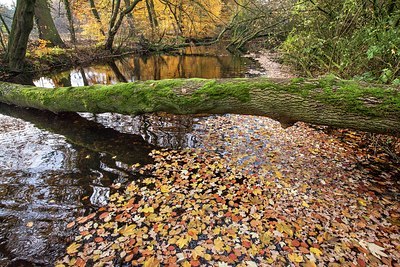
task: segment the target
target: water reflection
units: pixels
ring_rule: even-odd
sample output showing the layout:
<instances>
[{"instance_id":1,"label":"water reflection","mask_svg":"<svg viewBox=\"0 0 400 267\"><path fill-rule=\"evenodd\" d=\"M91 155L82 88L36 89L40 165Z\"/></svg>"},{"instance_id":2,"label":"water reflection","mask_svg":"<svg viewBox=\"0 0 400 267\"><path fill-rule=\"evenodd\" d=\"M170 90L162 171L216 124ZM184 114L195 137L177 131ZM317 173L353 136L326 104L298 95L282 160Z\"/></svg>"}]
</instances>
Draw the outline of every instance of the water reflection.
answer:
<instances>
[{"instance_id":1,"label":"water reflection","mask_svg":"<svg viewBox=\"0 0 400 267\"><path fill-rule=\"evenodd\" d=\"M94 115L86 113L80 113L83 117L101 124L108 128L111 128L123 133L139 135L150 144L160 147L177 149L187 147L192 148L197 146L198 141L193 133L194 130L201 131L198 121L202 119L202 117L195 117L192 115L175 115L163 113L157 114L147 114L138 116L134 116L106 113Z\"/></svg>"},{"instance_id":2,"label":"water reflection","mask_svg":"<svg viewBox=\"0 0 400 267\"><path fill-rule=\"evenodd\" d=\"M95 206L105 205L111 191L110 184L115 183L125 183L135 178L135 174L128 167L137 162L143 164L151 162L147 155L153 147L145 142L140 136L120 133L112 129L108 129L97 123L87 120L76 114L57 114L33 110L21 109L1 104L0 106L0 127L0 266L16 265L30 266L34 263L41 265L52 265L54 259L62 253L69 234L66 230L66 224L74 218L89 212Z\"/></svg>"},{"instance_id":3,"label":"water reflection","mask_svg":"<svg viewBox=\"0 0 400 267\"><path fill-rule=\"evenodd\" d=\"M113 61L113 60L100 64L96 64L84 68L82 67L59 73L45 76L39 78L34 81L36 86L51 88L65 86L79 86L97 84L114 84L120 82L130 82L140 80L156 80L172 78L190 78L194 77L205 78L215 78L246 77L251 75L259 66L252 60L232 54L217 45L216 47L206 48L202 47L192 48L187 48L174 54L157 54L142 56L136 56L134 55Z\"/></svg>"},{"instance_id":4,"label":"water reflection","mask_svg":"<svg viewBox=\"0 0 400 267\"><path fill-rule=\"evenodd\" d=\"M147 164L150 160L148 154L155 146L172 148L195 147L199 145L193 131L199 136L203 130L198 122L202 118L195 118L191 116L157 115L127 116L116 114L102 114L98 115L66 113L56 114L49 112L25 109L0 104L0 135L0 266L15 266L52 265L55 258L62 253L69 234L66 230L66 224L78 216L89 213L94 207L105 205L109 195L115 190L110 187L114 183L126 183L137 176L130 168L133 163ZM227 77L245 77L254 64L250 60L229 54L217 47L182 50L174 55L155 55L144 57L130 57L84 68L80 67L69 71L41 77L33 82L38 86L49 87L103 84L140 80L186 77L220 78ZM29 77L16 82L30 84L33 80Z\"/></svg>"}]
</instances>

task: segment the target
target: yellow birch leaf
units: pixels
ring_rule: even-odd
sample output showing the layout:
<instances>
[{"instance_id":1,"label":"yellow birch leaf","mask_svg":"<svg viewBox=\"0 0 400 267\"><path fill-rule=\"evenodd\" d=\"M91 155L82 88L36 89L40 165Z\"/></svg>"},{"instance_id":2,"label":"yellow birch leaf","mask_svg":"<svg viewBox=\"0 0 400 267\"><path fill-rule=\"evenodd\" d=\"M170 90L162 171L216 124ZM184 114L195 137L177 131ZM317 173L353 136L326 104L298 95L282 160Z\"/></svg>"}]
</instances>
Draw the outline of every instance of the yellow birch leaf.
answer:
<instances>
[{"instance_id":1,"label":"yellow birch leaf","mask_svg":"<svg viewBox=\"0 0 400 267\"><path fill-rule=\"evenodd\" d=\"M253 190L253 194L256 195L261 195L262 191L260 188L257 188Z\"/></svg>"},{"instance_id":2,"label":"yellow birch leaf","mask_svg":"<svg viewBox=\"0 0 400 267\"><path fill-rule=\"evenodd\" d=\"M217 251L223 251L224 249L224 243L221 238L216 238L218 239L214 239L214 246Z\"/></svg>"},{"instance_id":3,"label":"yellow birch leaf","mask_svg":"<svg viewBox=\"0 0 400 267\"><path fill-rule=\"evenodd\" d=\"M142 212L147 213L153 213L154 212L154 208L152 207L145 207L147 208L143 208L142 211Z\"/></svg>"},{"instance_id":4,"label":"yellow birch leaf","mask_svg":"<svg viewBox=\"0 0 400 267\"><path fill-rule=\"evenodd\" d=\"M161 187L161 191L162 193L166 193L170 192L169 186L167 185L162 185Z\"/></svg>"},{"instance_id":5,"label":"yellow birch leaf","mask_svg":"<svg viewBox=\"0 0 400 267\"><path fill-rule=\"evenodd\" d=\"M160 261L156 258L154 256L150 258L145 261L143 266L146 267L159 267L160 265Z\"/></svg>"},{"instance_id":6,"label":"yellow birch leaf","mask_svg":"<svg viewBox=\"0 0 400 267\"><path fill-rule=\"evenodd\" d=\"M312 247L311 249L310 247L310 252L311 252L319 257L322 253L322 251L317 248Z\"/></svg>"},{"instance_id":7,"label":"yellow birch leaf","mask_svg":"<svg viewBox=\"0 0 400 267\"><path fill-rule=\"evenodd\" d=\"M136 225L135 224L131 224L133 225L126 226L122 228L122 229L118 232L124 236L128 236L136 234L136 230L135 232Z\"/></svg>"},{"instance_id":8,"label":"yellow birch leaf","mask_svg":"<svg viewBox=\"0 0 400 267\"><path fill-rule=\"evenodd\" d=\"M67 247L67 254L71 255L72 254L76 253L78 248L82 245L80 244L78 244L75 242L73 243Z\"/></svg>"},{"instance_id":9,"label":"yellow birch leaf","mask_svg":"<svg viewBox=\"0 0 400 267\"><path fill-rule=\"evenodd\" d=\"M265 245L269 245L271 240L271 237L270 232L266 232L262 234L261 234L260 238L261 242Z\"/></svg>"},{"instance_id":10,"label":"yellow birch leaf","mask_svg":"<svg viewBox=\"0 0 400 267\"><path fill-rule=\"evenodd\" d=\"M303 262L303 257L295 253L292 253L288 255L289 260L293 262L298 263Z\"/></svg>"},{"instance_id":11,"label":"yellow birch leaf","mask_svg":"<svg viewBox=\"0 0 400 267\"><path fill-rule=\"evenodd\" d=\"M192 252L192 255L195 260L199 257L204 257L205 248L200 246L197 246L197 248L196 246Z\"/></svg>"},{"instance_id":12,"label":"yellow birch leaf","mask_svg":"<svg viewBox=\"0 0 400 267\"><path fill-rule=\"evenodd\" d=\"M181 249L189 243L189 239L185 238L186 237L181 237L180 239L176 241L176 246L177 244L180 249L181 247Z\"/></svg>"},{"instance_id":13,"label":"yellow birch leaf","mask_svg":"<svg viewBox=\"0 0 400 267\"><path fill-rule=\"evenodd\" d=\"M275 170L275 173L278 179L281 179L283 177L281 172L277 170Z\"/></svg>"},{"instance_id":14,"label":"yellow birch leaf","mask_svg":"<svg viewBox=\"0 0 400 267\"><path fill-rule=\"evenodd\" d=\"M363 206L367 206L367 204L365 200L363 199L358 199L358 203Z\"/></svg>"}]
</instances>

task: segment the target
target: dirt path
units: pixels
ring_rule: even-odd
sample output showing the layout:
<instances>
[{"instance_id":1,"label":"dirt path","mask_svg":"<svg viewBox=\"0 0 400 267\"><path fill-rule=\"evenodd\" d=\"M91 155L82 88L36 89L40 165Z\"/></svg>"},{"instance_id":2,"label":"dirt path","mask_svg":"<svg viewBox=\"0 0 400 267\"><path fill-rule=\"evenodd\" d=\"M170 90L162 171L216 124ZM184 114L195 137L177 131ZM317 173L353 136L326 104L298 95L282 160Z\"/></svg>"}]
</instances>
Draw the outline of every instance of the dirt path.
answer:
<instances>
[{"instance_id":1,"label":"dirt path","mask_svg":"<svg viewBox=\"0 0 400 267\"><path fill-rule=\"evenodd\" d=\"M267 50L263 50L258 53L251 53L245 56L255 59L261 66L265 71L266 72L262 75L271 78L292 78L296 76L292 70L287 66L285 66L279 63L279 59L277 54L269 51Z\"/></svg>"}]
</instances>

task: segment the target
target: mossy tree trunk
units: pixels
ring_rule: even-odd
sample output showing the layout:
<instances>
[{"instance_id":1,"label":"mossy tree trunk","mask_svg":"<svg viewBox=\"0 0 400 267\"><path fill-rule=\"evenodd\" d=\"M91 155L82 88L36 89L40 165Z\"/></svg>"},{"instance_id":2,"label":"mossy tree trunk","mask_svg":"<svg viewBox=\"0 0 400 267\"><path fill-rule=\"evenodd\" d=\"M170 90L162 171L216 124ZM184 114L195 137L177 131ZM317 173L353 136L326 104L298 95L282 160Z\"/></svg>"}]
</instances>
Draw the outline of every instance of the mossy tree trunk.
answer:
<instances>
[{"instance_id":1,"label":"mossy tree trunk","mask_svg":"<svg viewBox=\"0 0 400 267\"><path fill-rule=\"evenodd\" d=\"M24 67L24 63L27 47L27 45L30 33L33 27L34 8L35 4L35 0L18 0L15 13L13 19L12 27L10 33L8 45L7 57L10 71L15 72L22 72Z\"/></svg>"},{"instance_id":2,"label":"mossy tree trunk","mask_svg":"<svg viewBox=\"0 0 400 267\"><path fill-rule=\"evenodd\" d=\"M66 47L58 32L54 23L47 0L36 0L35 8L34 11L40 39L48 41L49 45L53 46Z\"/></svg>"},{"instance_id":3,"label":"mossy tree trunk","mask_svg":"<svg viewBox=\"0 0 400 267\"><path fill-rule=\"evenodd\" d=\"M231 79L217 80L195 79L180 79L126 83L107 86L103 85L49 89L5 83L0 83L0 102L26 107L49 110L55 112L89 112L94 113L113 112L131 115L155 112L166 112L174 114L220 114L229 113L259 115L271 117L287 123L299 121L323 125L399 135L400 131L400 89L340 80L328 77L315 80L274 80L262 78L252 79Z\"/></svg>"}]
</instances>

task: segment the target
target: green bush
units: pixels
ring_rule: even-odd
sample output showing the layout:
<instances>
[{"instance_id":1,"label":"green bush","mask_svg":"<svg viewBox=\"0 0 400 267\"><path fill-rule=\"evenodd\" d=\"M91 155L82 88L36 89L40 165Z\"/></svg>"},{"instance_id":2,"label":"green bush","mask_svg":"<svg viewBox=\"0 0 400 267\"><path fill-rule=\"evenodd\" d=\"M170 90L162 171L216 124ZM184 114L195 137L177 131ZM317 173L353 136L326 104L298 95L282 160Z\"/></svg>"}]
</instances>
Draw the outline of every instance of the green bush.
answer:
<instances>
[{"instance_id":1,"label":"green bush","mask_svg":"<svg viewBox=\"0 0 400 267\"><path fill-rule=\"evenodd\" d=\"M324 73L331 73L344 78L350 78L354 77L366 80L385 83L399 83L400 69L400 11L397 2L386 1L380 2L376 0L378 6L371 5L371 1L357 0L334 1L330 2L322 1L307 1L299 3L293 11L294 28L280 48L286 61L296 66L306 74L311 75L318 75Z\"/></svg>"}]
</instances>

